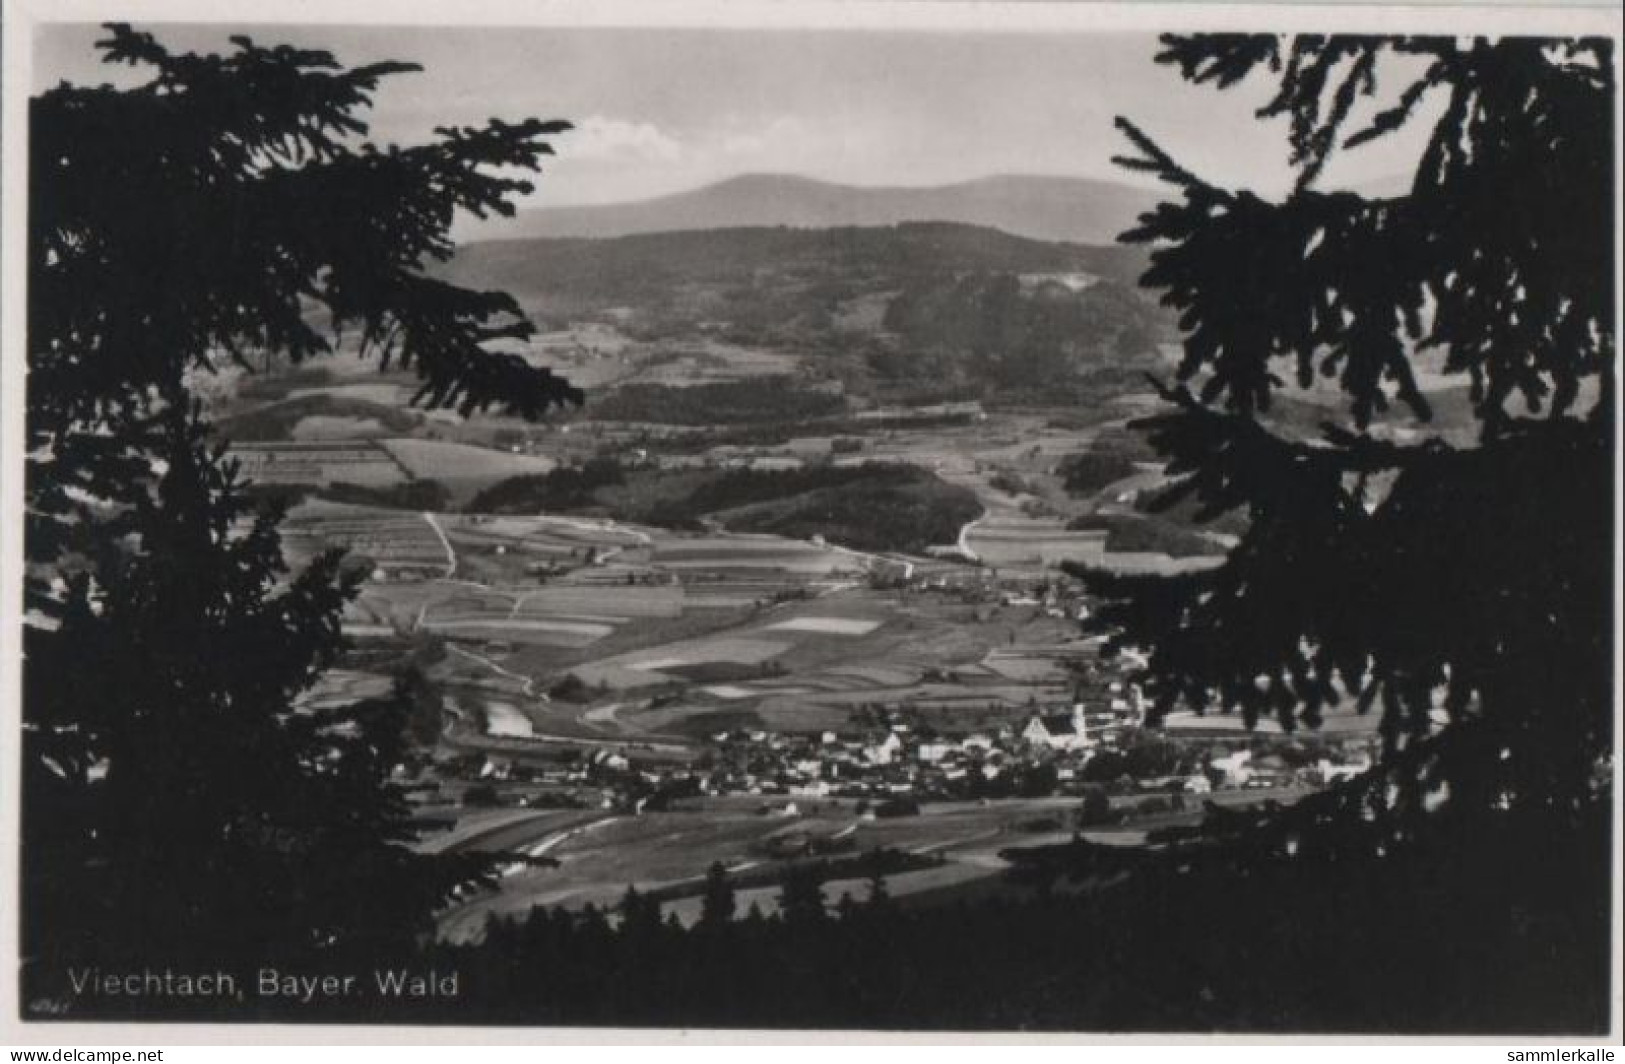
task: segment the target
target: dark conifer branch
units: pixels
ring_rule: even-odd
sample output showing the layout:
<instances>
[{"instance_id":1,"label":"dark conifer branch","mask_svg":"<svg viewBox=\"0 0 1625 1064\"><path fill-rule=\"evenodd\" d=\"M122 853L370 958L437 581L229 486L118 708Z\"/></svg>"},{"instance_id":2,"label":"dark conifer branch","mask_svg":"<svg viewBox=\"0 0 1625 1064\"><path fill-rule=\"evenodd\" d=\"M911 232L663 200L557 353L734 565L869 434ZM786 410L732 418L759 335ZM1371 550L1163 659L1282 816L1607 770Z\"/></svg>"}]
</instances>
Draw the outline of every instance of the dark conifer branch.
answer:
<instances>
[{"instance_id":1,"label":"dark conifer branch","mask_svg":"<svg viewBox=\"0 0 1625 1064\"><path fill-rule=\"evenodd\" d=\"M353 142L366 128L356 117L383 78L417 68L392 62L343 71L327 53L257 47L243 38L230 56L171 55L149 36L114 24L104 45L108 60L153 68L153 80L128 93L60 86L33 101L34 266L30 336L51 339L31 359L42 384L34 431L55 434L64 423L91 417L110 392L130 398L162 382L177 351L196 369L219 357L241 361L243 350L278 350L295 362L331 351L332 342L310 325L308 301L325 302L335 327L356 327L375 342L410 313L425 336L435 307L449 316L438 329L493 329L493 317L524 320L517 304L436 288L433 303L408 308L388 301L430 292L422 266L452 252L447 232L458 210L480 217L513 213L513 200L533 187L510 172L536 169L568 122L536 120L442 129L433 144L382 150ZM497 400L493 387L517 385L513 409L533 418L575 394L547 373L467 347L454 359L438 358L432 344L417 365L425 374L425 397L473 395L478 407ZM87 289L116 297L98 306L74 297ZM116 258L119 249L145 247L144 259ZM103 174L122 175L111 201ZM517 335L508 325L491 334Z\"/></svg>"},{"instance_id":2,"label":"dark conifer branch","mask_svg":"<svg viewBox=\"0 0 1625 1064\"><path fill-rule=\"evenodd\" d=\"M331 552L290 573L279 536L280 507L255 503L189 390L189 374L276 356L294 363L329 353L348 331L384 365L410 364L424 381L423 401L468 412L496 407L533 419L581 394L547 369L485 347L491 340L527 338L535 328L510 296L462 289L429 276L425 266L452 253L448 231L457 213L506 214L532 186L514 173L536 170L566 123L534 120L441 130L432 144L381 150L363 142L362 115L383 78L417 68L393 62L346 70L327 52L261 47L239 37L228 55L172 54L149 35L111 24L103 58L151 72L131 91L59 85L31 101L28 533L24 786L28 804L29 956L165 959L196 950L220 959L323 951L408 948L455 890L490 881L489 856L430 857L402 847L417 836L393 772L404 756L406 692L329 711L294 706L345 646L339 619L360 578ZM143 884L134 902L118 893L129 883Z\"/></svg>"},{"instance_id":3,"label":"dark conifer branch","mask_svg":"<svg viewBox=\"0 0 1625 1064\"><path fill-rule=\"evenodd\" d=\"M1199 520L1240 510L1250 527L1219 569L1169 578L1085 576L1109 602L1094 619L1118 641L1150 648L1146 678L1162 711L1179 704L1240 711L1249 722L1272 715L1287 727L1318 721L1325 706L1352 697L1362 710L1380 706L1390 753L1423 748L1435 777L1488 803L1507 793L1571 804L1585 793L1607 736L1606 583L1612 413L1613 362L1612 248L1595 223L1614 214L1608 197L1612 59L1607 43L1361 38L1170 37L1161 58L1193 81L1224 88L1252 75L1277 78L1277 91L1261 114L1288 116L1298 187L1280 204L1206 184L1128 121L1118 123L1138 153L1122 162L1181 190L1122 239L1154 246L1144 282L1179 312L1185 338L1178 387L1158 387L1174 409L1140 423L1175 479L1153 508L1197 499ZM1334 153L1399 130L1434 93L1444 98L1408 195L1380 199L1309 188ZM1433 413L1415 359L1437 348L1445 371L1466 376L1483 432L1476 447L1428 437L1403 444L1380 432L1397 400L1420 422ZM1271 398L1283 388L1274 361L1289 360L1298 387L1331 377L1347 397L1349 425L1329 420L1316 440L1286 438L1271 425ZM1358 102L1383 90L1383 53L1426 58L1422 72L1396 89L1368 125L1344 135ZM1523 751L1491 764L1470 758L1493 741ZM1475 738L1443 741L1470 720ZM1562 679L1532 685L1561 660Z\"/></svg>"}]
</instances>

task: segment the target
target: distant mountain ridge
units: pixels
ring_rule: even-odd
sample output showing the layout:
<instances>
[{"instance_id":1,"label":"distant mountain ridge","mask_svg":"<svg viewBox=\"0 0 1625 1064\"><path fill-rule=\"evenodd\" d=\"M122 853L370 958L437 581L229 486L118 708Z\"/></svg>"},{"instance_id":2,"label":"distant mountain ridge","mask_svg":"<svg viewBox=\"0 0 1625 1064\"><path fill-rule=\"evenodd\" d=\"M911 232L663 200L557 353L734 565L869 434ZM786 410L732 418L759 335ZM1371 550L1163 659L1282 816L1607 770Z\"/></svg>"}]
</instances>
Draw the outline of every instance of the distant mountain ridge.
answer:
<instances>
[{"instance_id":1,"label":"distant mountain ridge","mask_svg":"<svg viewBox=\"0 0 1625 1064\"><path fill-rule=\"evenodd\" d=\"M951 222L991 228L1033 239L1108 246L1159 200L1157 193L1107 181L1068 177L1003 175L932 187L859 187L782 174L756 174L737 177L690 191L634 202L587 206L542 208L523 211L499 229L483 230L477 240L576 237L599 238L663 232L749 227L827 228L889 226L907 222Z\"/></svg>"}]
</instances>

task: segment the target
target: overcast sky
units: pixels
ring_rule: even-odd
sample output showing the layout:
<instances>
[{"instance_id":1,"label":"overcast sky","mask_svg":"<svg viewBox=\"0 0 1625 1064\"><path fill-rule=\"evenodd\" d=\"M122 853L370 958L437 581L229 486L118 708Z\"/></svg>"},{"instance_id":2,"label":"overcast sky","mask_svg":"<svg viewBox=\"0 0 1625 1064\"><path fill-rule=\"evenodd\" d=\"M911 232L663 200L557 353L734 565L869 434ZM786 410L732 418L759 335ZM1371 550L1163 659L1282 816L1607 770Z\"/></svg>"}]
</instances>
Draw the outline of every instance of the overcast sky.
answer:
<instances>
[{"instance_id":1,"label":"overcast sky","mask_svg":"<svg viewBox=\"0 0 1625 1064\"><path fill-rule=\"evenodd\" d=\"M231 33L332 51L346 65L396 58L421 63L426 70L384 81L370 120L374 139L407 143L424 140L435 125L530 117L570 119L579 128L555 141L559 155L538 185L537 204L575 204L639 199L743 173L783 172L859 184L929 185L1000 173L1059 174L1134 180L1109 162L1124 145L1112 126L1114 115L1128 115L1195 171L1227 184L1279 191L1287 180L1283 124L1258 122L1252 115L1268 87L1246 85L1223 92L1185 85L1174 70L1153 63L1157 42L1151 34L858 31L416 28L167 26L156 31L175 50L220 51ZM35 89L59 82L128 82L128 70L99 64L91 46L103 33L92 25L43 28L35 43ZM1415 145L1398 144L1367 149L1327 176L1333 184L1380 180L1406 170Z\"/></svg>"}]
</instances>

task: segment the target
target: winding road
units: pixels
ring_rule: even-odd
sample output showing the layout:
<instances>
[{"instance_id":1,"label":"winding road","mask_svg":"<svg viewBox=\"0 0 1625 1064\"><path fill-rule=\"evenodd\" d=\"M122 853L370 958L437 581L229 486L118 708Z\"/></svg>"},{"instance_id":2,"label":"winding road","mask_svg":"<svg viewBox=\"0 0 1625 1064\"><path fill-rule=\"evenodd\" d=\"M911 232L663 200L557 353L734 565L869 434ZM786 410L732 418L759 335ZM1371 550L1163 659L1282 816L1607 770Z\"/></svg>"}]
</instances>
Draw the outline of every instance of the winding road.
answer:
<instances>
[{"instance_id":1,"label":"winding road","mask_svg":"<svg viewBox=\"0 0 1625 1064\"><path fill-rule=\"evenodd\" d=\"M448 567L442 578L450 579L455 573L458 562L456 553L440 525L435 514L430 511L421 512L421 516L439 539L446 553L448 561Z\"/></svg>"}]
</instances>

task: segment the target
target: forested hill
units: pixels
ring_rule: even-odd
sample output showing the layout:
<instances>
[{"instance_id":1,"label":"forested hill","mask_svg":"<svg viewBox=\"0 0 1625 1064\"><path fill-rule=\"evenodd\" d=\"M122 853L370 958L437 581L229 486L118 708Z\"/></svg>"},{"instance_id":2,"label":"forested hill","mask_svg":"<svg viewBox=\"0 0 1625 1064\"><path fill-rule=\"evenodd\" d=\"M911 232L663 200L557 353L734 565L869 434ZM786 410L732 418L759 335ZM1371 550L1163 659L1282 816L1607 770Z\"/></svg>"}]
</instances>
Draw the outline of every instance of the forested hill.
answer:
<instances>
[{"instance_id":1,"label":"forested hill","mask_svg":"<svg viewBox=\"0 0 1625 1064\"><path fill-rule=\"evenodd\" d=\"M1043 241L1016 236L995 229L954 223L910 223L893 226L804 229L782 227L730 228L642 234L609 239L543 238L476 242L462 246L444 271L460 283L505 287L521 296L546 293L635 298L680 284L750 281L763 270L853 282L906 280L928 275L971 273L1081 272L1132 286L1146 267L1146 254L1140 249Z\"/></svg>"}]
</instances>

